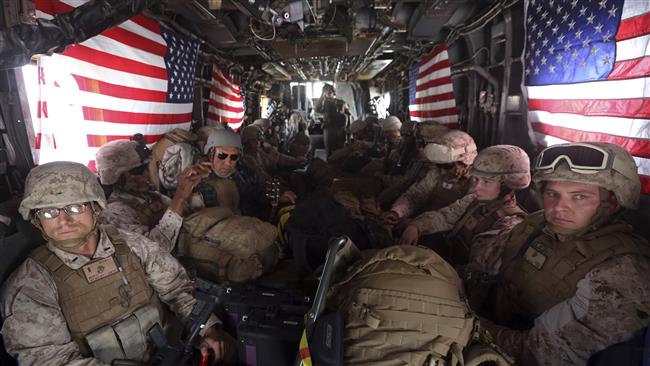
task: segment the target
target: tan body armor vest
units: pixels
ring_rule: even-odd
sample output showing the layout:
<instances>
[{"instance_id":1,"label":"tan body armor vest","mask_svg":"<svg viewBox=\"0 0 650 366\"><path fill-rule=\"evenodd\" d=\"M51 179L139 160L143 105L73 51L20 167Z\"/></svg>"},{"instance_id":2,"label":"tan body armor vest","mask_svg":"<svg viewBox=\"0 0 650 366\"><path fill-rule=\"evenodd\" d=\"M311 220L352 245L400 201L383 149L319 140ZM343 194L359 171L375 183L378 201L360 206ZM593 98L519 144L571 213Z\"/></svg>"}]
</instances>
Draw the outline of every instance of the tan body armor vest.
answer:
<instances>
[{"instance_id":1,"label":"tan body armor vest","mask_svg":"<svg viewBox=\"0 0 650 366\"><path fill-rule=\"evenodd\" d=\"M124 270L89 283L83 272L87 265L75 270L68 267L52 252L45 246L40 246L33 251L30 256L50 273L57 287L60 306L73 340L78 344L83 356L101 358L91 350L96 348L85 338L90 334L106 326L115 324L131 315L138 309L151 304L159 307L160 303L154 291L148 283L140 259L130 249L114 227L106 225L102 227L108 235L115 248L115 256ZM128 280L128 286L123 283L125 276ZM97 259L89 263L97 262L102 259ZM163 314L160 308L159 315ZM114 331L118 332L116 325Z\"/></svg>"},{"instance_id":2,"label":"tan body armor vest","mask_svg":"<svg viewBox=\"0 0 650 366\"><path fill-rule=\"evenodd\" d=\"M112 194L108 199L108 203L118 202L123 203L132 208L137 215L140 222L145 225L150 229L154 228L160 221L168 207L168 205L164 203L159 195L155 194L149 194L145 193L142 197L145 201L150 201L150 203L144 203L134 199L115 198Z\"/></svg>"},{"instance_id":3,"label":"tan body armor vest","mask_svg":"<svg viewBox=\"0 0 650 366\"><path fill-rule=\"evenodd\" d=\"M458 243L467 251L471 248L472 240L476 235L490 230L495 223L500 219L504 217L513 215L524 216L525 212L515 203L512 200L505 202L500 201L487 204L482 204L477 200L472 202L463 215L446 237L446 240L455 244Z\"/></svg>"},{"instance_id":4,"label":"tan body armor vest","mask_svg":"<svg viewBox=\"0 0 650 366\"><path fill-rule=\"evenodd\" d=\"M550 235L541 231L546 225L542 211L529 215L522 224L514 228L504 252L502 270L499 277L497 292L497 316L503 321L511 320L513 315L532 320L555 305L569 298L575 294L578 281L584 278L586 274L598 265L614 257L624 255L639 255L650 257L650 248L646 241L634 235L630 226L624 222L618 221L576 238L561 242Z\"/></svg>"},{"instance_id":5,"label":"tan body armor vest","mask_svg":"<svg viewBox=\"0 0 650 366\"><path fill-rule=\"evenodd\" d=\"M220 207L224 207L228 208L234 212L239 212L240 198L237 186L233 179L221 178L215 176L211 176L206 182L216 191L217 195L217 199Z\"/></svg>"},{"instance_id":6,"label":"tan body armor vest","mask_svg":"<svg viewBox=\"0 0 650 366\"><path fill-rule=\"evenodd\" d=\"M469 177L464 176L457 179L449 180L442 176L435 188L432 192L429 207L426 211L433 211L447 206L466 195L470 187L470 181Z\"/></svg>"}]
</instances>

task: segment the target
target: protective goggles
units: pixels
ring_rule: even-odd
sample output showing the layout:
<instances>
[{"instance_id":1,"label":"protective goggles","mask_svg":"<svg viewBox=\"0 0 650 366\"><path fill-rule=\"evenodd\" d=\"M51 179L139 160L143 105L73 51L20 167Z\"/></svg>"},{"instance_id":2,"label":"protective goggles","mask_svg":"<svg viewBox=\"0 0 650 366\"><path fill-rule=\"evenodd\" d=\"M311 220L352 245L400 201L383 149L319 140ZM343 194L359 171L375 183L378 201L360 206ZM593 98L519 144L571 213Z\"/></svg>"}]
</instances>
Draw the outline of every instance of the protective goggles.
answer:
<instances>
[{"instance_id":1,"label":"protective goggles","mask_svg":"<svg viewBox=\"0 0 650 366\"><path fill-rule=\"evenodd\" d=\"M48 220L57 218L63 210L67 214L72 216L82 214L86 209L89 203L77 203L75 204L71 204L61 208L42 208L35 210L35 215L39 218Z\"/></svg>"},{"instance_id":2,"label":"protective goggles","mask_svg":"<svg viewBox=\"0 0 650 366\"><path fill-rule=\"evenodd\" d=\"M614 170L628 178L633 180L638 179L636 171L623 162L621 158L610 152L597 146L585 143L572 143L568 144L561 144L548 147L541 152L538 157L534 168L537 170L554 170L558 163L565 160L571 171L581 174L595 174L602 171L610 170Z\"/></svg>"},{"instance_id":3,"label":"protective goggles","mask_svg":"<svg viewBox=\"0 0 650 366\"><path fill-rule=\"evenodd\" d=\"M147 146L144 136L140 133L137 133L132 136L132 141L135 141L137 143L136 150L139 156L142 163L144 164L148 162L151 156L152 152Z\"/></svg>"},{"instance_id":4,"label":"protective goggles","mask_svg":"<svg viewBox=\"0 0 650 366\"><path fill-rule=\"evenodd\" d=\"M223 152L221 152L217 154L217 158L220 160L224 160L228 158L229 156L231 161L237 161L239 157L239 155L237 154L230 154Z\"/></svg>"}]
</instances>

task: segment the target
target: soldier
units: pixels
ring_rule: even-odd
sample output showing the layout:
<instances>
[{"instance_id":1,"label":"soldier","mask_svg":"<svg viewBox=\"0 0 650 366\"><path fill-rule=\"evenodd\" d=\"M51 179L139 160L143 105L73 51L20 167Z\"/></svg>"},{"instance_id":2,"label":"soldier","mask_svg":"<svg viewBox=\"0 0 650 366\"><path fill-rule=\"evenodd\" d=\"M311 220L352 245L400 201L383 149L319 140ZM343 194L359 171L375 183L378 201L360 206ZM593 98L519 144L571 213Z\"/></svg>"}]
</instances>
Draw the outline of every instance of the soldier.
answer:
<instances>
[{"instance_id":1,"label":"soldier","mask_svg":"<svg viewBox=\"0 0 650 366\"><path fill-rule=\"evenodd\" d=\"M342 163L347 158L354 154L364 155L365 156L372 145L368 138L368 127L366 122L362 120L357 120L351 123L348 130L352 137L351 141L345 146L333 152L327 159L328 163L337 164Z\"/></svg>"},{"instance_id":2,"label":"soldier","mask_svg":"<svg viewBox=\"0 0 650 366\"><path fill-rule=\"evenodd\" d=\"M98 214L107 204L102 188L91 171L81 164L70 162L52 162L33 168L27 177L24 197L19 209L20 214L40 230L48 243L34 250L4 284L1 297L3 322L2 335L8 352L24 365L104 365L116 358L127 358L143 361L147 360L146 331L157 322L164 325L164 309L159 300L163 301L181 319L187 320L196 301L192 294L194 287L181 265L155 242L139 234L122 230L109 225L98 225ZM224 347L225 335L219 328L220 321L213 315L202 332L204 339L201 349L202 354L212 350L218 361L233 350L230 343Z\"/></svg>"},{"instance_id":3,"label":"soldier","mask_svg":"<svg viewBox=\"0 0 650 366\"><path fill-rule=\"evenodd\" d=\"M266 118L261 118L256 120L251 124L259 128L262 133L262 145L269 145L264 148L269 148L271 147L278 148L280 143L280 139L278 134L276 130L274 129L270 120Z\"/></svg>"},{"instance_id":4,"label":"soldier","mask_svg":"<svg viewBox=\"0 0 650 366\"><path fill-rule=\"evenodd\" d=\"M278 152L274 147L263 147L261 139L261 132L257 126L252 125L244 128L241 133L241 138L244 149L244 153L242 161L244 165L255 171L262 180L257 183L264 185L271 177L281 169L292 169L302 166L307 160L303 157L294 157Z\"/></svg>"},{"instance_id":5,"label":"soldier","mask_svg":"<svg viewBox=\"0 0 650 366\"><path fill-rule=\"evenodd\" d=\"M147 171L148 155L148 150L144 144L127 140L116 140L103 145L97 152L96 161L99 178L101 183L112 188L112 192L108 199L108 207L103 210L99 221L130 231L142 234L159 243L163 249L169 252L174 248L180 229L186 201L190 198L193 189L207 172L207 168L199 166L190 167L181 173L172 199L155 191Z\"/></svg>"},{"instance_id":6,"label":"soldier","mask_svg":"<svg viewBox=\"0 0 650 366\"><path fill-rule=\"evenodd\" d=\"M400 240L400 245L415 245L419 237L445 231L449 231L445 238L447 245L451 246L453 265L464 264L467 256L478 265L488 267L500 258L503 247L500 243L492 243L491 238L510 231L513 227L523 221L524 211L517 205L515 191L527 188L530 183L530 164L528 156L522 149L511 145L495 145L487 148L480 152L474 161L469 173L473 181L473 188L472 192L448 206L439 210L426 212L415 218L405 230Z\"/></svg>"},{"instance_id":7,"label":"soldier","mask_svg":"<svg viewBox=\"0 0 650 366\"><path fill-rule=\"evenodd\" d=\"M424 152L428 161L437 164L438 169L429 169L425 178L412 185L406 192L395 201L389 211L383 214L383 219L389 224L397 224L400 220L407 218L421 210L426 203L430 204L429 210L439 209L448 205L465 195L469 188L470 181L467 175L468 170L477 154L477 150L474 141L470 135L460 130L450 130L438 138L432 143L427 144Z\"/></svg>"},{"instance_id":8,"label":"soldier","mask_svg":"<svg viewBox=\"0 0 650 366\"><path fill-rule=\"evenodd\" d=\"M400 130L401 132L402 122L395 116L389 116L381 121L381 126L383 135L386 142L388 146L397 147L401 141L401 137ZM389 151L393 148L390 148L386 151Z\"/></svg>"},{"instance_id":9,"label":"soldier","mask_svg":"<svg viewBox=\"0 0 650 366\"><path fill-rule=\"evenodd\" d=\"M342 100L336 98L334 86L330 84L323 84L322 93L320 98L316 105L316 111L324 115L324 138L326 151L328 156L337 150L343 147L345 142L345 129L347 126L347 115L349 115L346 103Z\"/></svg>"},{"instance_id":10,"label":"soldier","mask_svg":"<svg viewBox=\"0 0 650 366\"><path fill-rule=\"evenodd\" d=\"M233 177L237 172L238 162L242 156L243 149L240 136L231 130L225 129L213 129L208 132L203 152L207 156L211 172L209 177L197 185L195 191L198 195L198 199L193 200L192 207L193 212L205 207L226 207L230 209L235 213L239 213L240 207L240 194L237 183Z\"/></svg>"},{"instance_id":11,"label":"soldier","mask_svg":"<svg viewBox=\"0 0 650 366\"><path fill-rule=\"evenodd\" d=\"M503 260L491 298L492 309L482 309L494 323L486 319L482 320L483 326L488 329L497 344L524 365L584 365L591 354L612 344L620 342L650 322L650 249L646 240L634 234L631 227L617 218L621 208L635 209L640 195L640 182L635 162L629 153L617 145L606 143L571 143L552 146L542 151L536 162L533 180L543 193L544 209L529 216L511 231L505 245Z\"/></svg>"}]
</instances>

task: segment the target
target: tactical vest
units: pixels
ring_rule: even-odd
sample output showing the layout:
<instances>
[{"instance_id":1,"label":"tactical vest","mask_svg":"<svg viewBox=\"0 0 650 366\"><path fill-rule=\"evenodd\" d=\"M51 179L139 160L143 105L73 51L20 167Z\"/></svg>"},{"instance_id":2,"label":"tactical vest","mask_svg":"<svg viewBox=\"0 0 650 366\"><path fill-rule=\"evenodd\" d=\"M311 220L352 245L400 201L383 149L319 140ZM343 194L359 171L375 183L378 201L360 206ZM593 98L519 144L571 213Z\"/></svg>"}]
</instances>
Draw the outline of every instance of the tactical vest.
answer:
<instances>
[{"instance_id":1,"label":"tactical vest","mask_svg":"<svg viewBox=\"0 0 650 366\"><path fill-rule=\"evenodd\" d=\"M443 177L439 179L438 183L431 194L430 202L430 206L426 211L433 211L447 206L466 195L470 187L471 180L466 175L457 179L448 180Z\"/></svg>"},{"instance_id":2,"label":"tactical vest","mask_svg":"<svg viewBox=\"0 0 650 366\"><path fill-rule=\"evenodd\" d=\"M497 221L503 217L515 215L520 216L524 216L525 212L512 200L505 202L500 201L487 204L481 204L478 200L474 200L468 207L463 215L446 237L447 242L455 244L460 244L467 252L471 248L472 240L476 235L490 230Z\"/></svg>"},{"instance_id":3,"label":"tactical vest","mask_svg":"<svg viewBox=\"0 0 650 366\"><path fill-rule=\"evenodd\" d=\"M500 273L496 299L502 303L497 305L498 317L503 320L511 319L512 314L521 318L532 320L550 308L574 295L578 281L584 278L586 274L598 265L614 257L624 255L639 255L650 257L650 247L645 240L634 235L630 226L624 222L618 221L576 238L561 242L541 230L546 224L542 211L529 215L522 224L514 228L504 252L502 272Z\"/></svg>"},{"instance_id":4,"label":"tactical vest","mask_svg":"<svg viewBox=\"0 0 650 366\"><path fill-rule=\"evenodd\" d=\"M215 190L219 207L224 207L228 208L234 212L238 212L240 203L240 198L237 186L234 180L226 178L223 178L212 176L206 182Z\"/></svg>"},{"instance_id":5,"label":"tactical vest","mask_svg":"<svg viewBox=\"0 0 650 366\"><path fill-rule=\"evenodd\" d=\"M142 202L136 198L126 199L112 195L108 199L108 204L116 202L125 204L131 208L137 216L140 223L147 226L151 230L158 224L168 207L168 205L162 202L162 197L154 193L144 193L142 198L147 202Z\"/></svg>"},{"instance_id":6,"label":"tactical vest","mask_svg":"<svg viewBox=\"0 0 650 366\"><path fill-rule=\"evenodd\" d=\"M163 311L155 292L148 283L140 259L133 253L117 230L113 226L105 225L101 227L114 245L116 257L123 270L89 283L84 274L88 264L76 270L70 268L45 246L39 246L29 256L46 269L56 284L60 306L72 338L78 345L83 355L87 357L94 356L109 364L113 357L103 358L102 353L113 355L111 347L115 346L123 352L119 357L141 359L146 352L146 332L152 325L161 320ZM158 311L157 317L150 311L143 311L152 307ZM98 262L103 259L96 259L89 263ZM124 282L125 277L129 281L127 286ZM139 319L130 319L134 314ZM103 333L108 333L110 337L105 337Z\"/></svg>"}]
</instances>

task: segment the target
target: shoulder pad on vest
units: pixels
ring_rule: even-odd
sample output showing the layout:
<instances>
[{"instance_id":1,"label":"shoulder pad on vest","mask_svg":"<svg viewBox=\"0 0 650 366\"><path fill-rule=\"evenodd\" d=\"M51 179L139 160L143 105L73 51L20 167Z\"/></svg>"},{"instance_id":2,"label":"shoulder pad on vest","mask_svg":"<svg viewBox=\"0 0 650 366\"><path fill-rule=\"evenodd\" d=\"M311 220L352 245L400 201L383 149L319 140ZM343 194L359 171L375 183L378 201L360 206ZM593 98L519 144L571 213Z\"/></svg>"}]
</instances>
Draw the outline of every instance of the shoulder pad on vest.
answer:
<instances>
[{"instance_id":1,"label":"shoulder pad on vest","mask_svg":"<svg viewBox=\"0 0 650 366\"><path fill-rule=\"evenodd\" d=\"M31 258L37 262L46 269L49 273L53 273L57 270L62 266L64 266L64 264L53 252L48 249L46 245L41 245L33 250L30 254L30 258Z\"/></svg>"}]
</instances>

